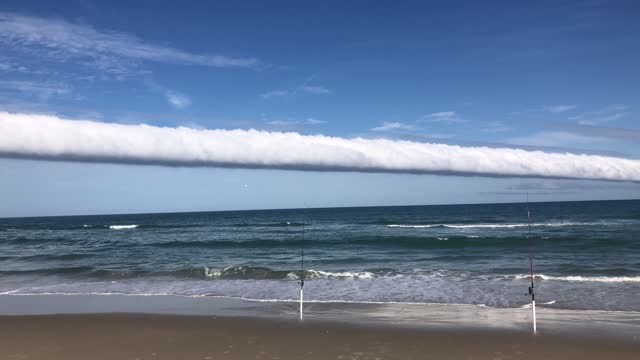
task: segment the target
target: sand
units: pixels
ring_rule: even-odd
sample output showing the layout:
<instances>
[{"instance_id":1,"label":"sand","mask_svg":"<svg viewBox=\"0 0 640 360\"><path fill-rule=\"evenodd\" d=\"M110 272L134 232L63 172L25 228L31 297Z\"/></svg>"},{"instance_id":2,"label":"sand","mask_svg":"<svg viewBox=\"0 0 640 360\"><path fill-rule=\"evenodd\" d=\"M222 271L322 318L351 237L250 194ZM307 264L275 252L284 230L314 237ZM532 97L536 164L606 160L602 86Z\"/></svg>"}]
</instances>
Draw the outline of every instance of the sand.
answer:
<instances>
[{"instance_id":1,"label":"sand","mask_svg":"<svg viewBox=\"0 0 640 360\"><path fill-rule=\"evenodd\" d=\"M637 359L640 354L640 342L585 337L533 336L521 333L453 329L443 330L354 325L332 322L307 321L301 322L257 318L124 314L0 316L0 359L249 359L475 359Z\"/></svg>"}]
</instances>

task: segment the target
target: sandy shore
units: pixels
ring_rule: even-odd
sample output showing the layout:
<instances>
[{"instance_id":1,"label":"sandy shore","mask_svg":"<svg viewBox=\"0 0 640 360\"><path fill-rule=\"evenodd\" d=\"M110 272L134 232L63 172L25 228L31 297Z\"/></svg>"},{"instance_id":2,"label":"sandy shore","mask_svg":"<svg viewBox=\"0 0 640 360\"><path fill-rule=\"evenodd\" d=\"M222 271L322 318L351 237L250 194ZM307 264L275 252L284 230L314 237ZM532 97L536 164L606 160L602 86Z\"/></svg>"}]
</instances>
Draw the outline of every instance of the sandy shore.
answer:
<instances>
[{"instance_id":1,"label":"sandy shore","mask_svg":"<svg viewBox=\"0 0 640 360\"><path fill-rule=\"evenodd\" d=\"M161 315L89 315L0 316L0 359L286 359L581 359L636 359L640 351L640 343L589 338L553 336L536 336L498 331L476 331L434 330L354 325L336 323L284 321L272 319Z\"/></svg>"}]
</instances>

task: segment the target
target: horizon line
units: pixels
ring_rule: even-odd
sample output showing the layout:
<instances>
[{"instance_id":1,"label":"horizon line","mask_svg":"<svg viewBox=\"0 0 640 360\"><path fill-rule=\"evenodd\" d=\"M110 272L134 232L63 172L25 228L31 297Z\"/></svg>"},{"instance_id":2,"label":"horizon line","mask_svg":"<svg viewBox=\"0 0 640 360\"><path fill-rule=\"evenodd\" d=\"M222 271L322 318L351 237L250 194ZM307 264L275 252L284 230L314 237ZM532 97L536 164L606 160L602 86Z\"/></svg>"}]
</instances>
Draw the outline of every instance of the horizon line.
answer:
<instances>
[{"instance_id":1,"label":"horizon line","mask_svg":"<svg viewBox=\"0 0 640 360\"><path fill-rule=\"evenodd\" d=\"M599 199L587 200L527 201L515 202L511 201L505 202L489 202L467 203L450 203L446 204L440 203L432 204L410 205L376 205L354 206L331 206L309 207L277 208L236 209L212 210L180 211L154 212L111 213L94 214L73 214L51 215L12 216L0 216L0 220L9 219L47 218L62 217L104 216L152 215L158 215L202 213L248 212L265 211L286 211L301 210L299 211L326 209L344 209L367 208L400 207L417 207L440 206L457 206L468 205L472 206L485 205L531 204L559 203L566 202L570 203L585 202L614 201L640 201L640 198L632 198L628 199Z\"/></svg>"}]
</instances>

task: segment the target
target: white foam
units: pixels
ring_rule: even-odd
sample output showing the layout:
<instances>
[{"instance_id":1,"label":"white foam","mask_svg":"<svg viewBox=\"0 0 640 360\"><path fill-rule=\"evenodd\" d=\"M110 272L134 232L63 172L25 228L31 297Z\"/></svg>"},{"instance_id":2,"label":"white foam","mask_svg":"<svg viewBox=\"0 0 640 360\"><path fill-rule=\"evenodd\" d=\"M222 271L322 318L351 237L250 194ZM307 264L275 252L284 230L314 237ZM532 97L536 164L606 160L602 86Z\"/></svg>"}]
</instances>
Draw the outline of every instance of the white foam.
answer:
<instances>
[{"instance_id":1,"label":"white foam","mask_svg":"<svg viewBox=\"0 0 640 360\"><path fill-rule=\"evenodd\" d=\"M373 273L364 271L365 272L334 272L315 270L308 270L307 273L312 277L316 277L344 279L372 279L376 276Z\"/></svg>"},{"instance_id":2,"label":"white foam","mask_svg":"<svg viewBox=\"0 0 640 360\"><path fill-rule=\"evenodd\" d=\"M17 293L23 289L16 289L14 290L10 290L2 292L0 292L0 295L8 295Z\"/></svg>"},{"instance_id":3,"label":"white foam","mask_svg":"<svg viewBox=\"0 0 640 360\"><path fill-rule=\"evenodd\" d=\"M538 303L538 305L550 305L556 303L556 300L552 300L552 301L542 303ZM531 308L533 304L529 303L522 306L521 307L521 308L526 309Z\"/></svg>"},{"instance_id":4,"label":"white foam","mask_svg":"<svg viewBox=\"0 0 640 360\"><path fill-rule=\"evenodd\" d=\"M134 225L111 225L110 224L109 229L119 230L126 229L131 229L136 228L140 225L132 224Z\"/></svg>"},{"instance_id":5,"label":"white foam","mask_svg":"<svg viewBox=\"0 0 640 360\"><path fill-rule=\"evenodd\" d=\"M213 277L217 277L221 276L222 272L221 270L212 268L205 267L205 276L210 278Z\"/></svg>"},{"instance_id":6,"label":"white foam","mask_svg":"<svg viewBox=\"0 0 640 360\"><path fill-rule=\"evenodd\" d=\"M393 224L387 225L387 227L394 228L429 228L440 227L461 229L474 228L514 228L527 227L530 225L526 223L516 223L512 224L426 224L422 225L400 224ZM551 222L547 223L532 223L531 227L552 227L575 226L590 226L609 225L612 223L590 223L568 222Z\"/></svg>"},{"instance_id":7,"label":"white foam","mask_svg":"<svg viewBox=\"0 0 640 360\"><path fill-rule=\"evenodd\" d=\"M537 274L534 278L545 280L563 281L574 282L603 282L607 283L630 282L640 282L640 276L634 276L630 277L624 276L614 276L610 277L608 276L553 276L541 274ZM515 279L530 279L530 275L513 275L506 277L511 277Z\"/></svg>"}]
</instances>

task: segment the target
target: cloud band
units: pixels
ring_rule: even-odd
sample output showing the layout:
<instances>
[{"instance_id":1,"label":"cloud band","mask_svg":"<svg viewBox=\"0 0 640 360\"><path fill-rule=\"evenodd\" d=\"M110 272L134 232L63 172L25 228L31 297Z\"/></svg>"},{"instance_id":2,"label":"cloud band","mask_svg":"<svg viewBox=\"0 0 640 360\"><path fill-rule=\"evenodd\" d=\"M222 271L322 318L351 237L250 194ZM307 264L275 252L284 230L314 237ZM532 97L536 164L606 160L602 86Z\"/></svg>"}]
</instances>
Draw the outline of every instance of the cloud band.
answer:
<instances>
[{"instance_id":1,"label":"cloud band","mask_svg":"<svg viewBox=\"0 0 640 360\"><path fill-rule=\"evenodd\" d=\"M469 147L395 140L354 138L350 139L317 135L307 136L292 132L271 132L255 130L201 130L181 127L177 128L158 127L146 125L127 125L79 120L70 120L48 115L0 113L0 157L14 158L179 166L206 166L328 171L345 171L498 176L597 179L621 181L640 181L640 161L606 156L552 153L503 148Z\"/></svg>"}]
</instances>

